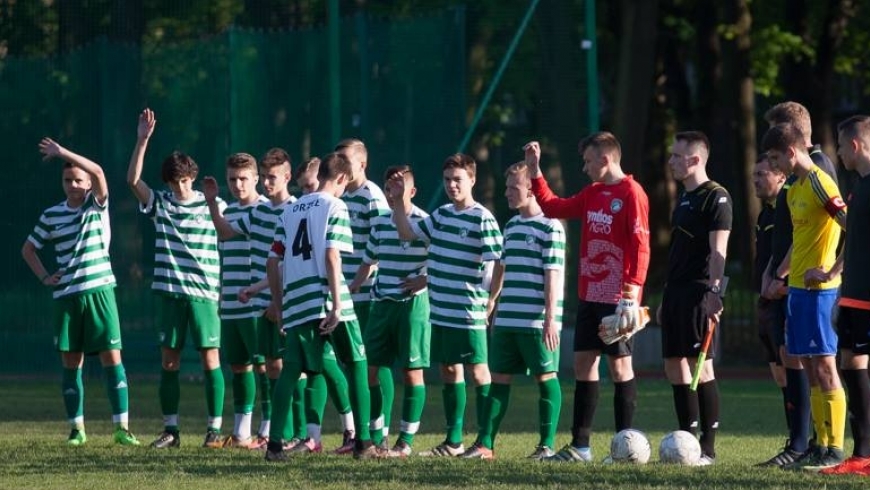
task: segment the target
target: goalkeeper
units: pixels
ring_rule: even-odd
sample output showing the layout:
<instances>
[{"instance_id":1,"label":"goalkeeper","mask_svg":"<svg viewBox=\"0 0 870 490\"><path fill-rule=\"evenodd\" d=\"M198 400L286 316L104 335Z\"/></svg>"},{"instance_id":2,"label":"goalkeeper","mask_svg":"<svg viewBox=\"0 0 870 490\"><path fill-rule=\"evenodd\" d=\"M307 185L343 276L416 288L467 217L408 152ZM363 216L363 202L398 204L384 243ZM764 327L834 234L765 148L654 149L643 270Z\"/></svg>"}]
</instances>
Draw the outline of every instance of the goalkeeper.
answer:
<instances>
[{"instance_id":1,"label":"goalkeeper","mask_svg":"<svg viewBox=\"0 0 870 490\"><path fill-rule=\"evenodd\" d=\"M595 132L581 141L579 151L583 160L583 171L593 182L570 198L560 198L551 191L540 170L541 149L538 142L530 142L524 147L532 181L532 190L545 215L557 219L580 218L582 228L579 254L580 258L578 293L579 301L574 342L574 363L575 385L571 442L547 460L585 463L593 460L590 445L591 429L599 396L599 362L601 354L605 354L614 385L614 411L616 432L632 427L636 401L636 383L632 363L633 334L643 326L639 305L649 263L648 198L641 186L621 169L621 149L617 138L609 132ZM619 314L621 330L617 332L600 328L603 318L614 314ZM607 345L602 337L613 342Z\"/></svg>"}]
</instances>

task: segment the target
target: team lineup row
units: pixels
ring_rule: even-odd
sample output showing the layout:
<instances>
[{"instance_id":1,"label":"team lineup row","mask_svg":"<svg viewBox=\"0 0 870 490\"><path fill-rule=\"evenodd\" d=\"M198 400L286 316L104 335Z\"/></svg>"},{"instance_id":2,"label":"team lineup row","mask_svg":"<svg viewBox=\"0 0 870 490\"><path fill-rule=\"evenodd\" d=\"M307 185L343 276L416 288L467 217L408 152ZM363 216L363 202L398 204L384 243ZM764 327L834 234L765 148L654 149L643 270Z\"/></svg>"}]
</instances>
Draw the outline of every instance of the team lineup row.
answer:
<instances>
[{"instance_id":1,"label":"team lineup row","mask_svg":"<svg viewBox=\"0 0 870 490\"><path fill-rule=\"evenodd\" d=\"M525 159L507 169L506 198L518 214L501 229L491 213L472 199L477 164L465 154L450 155L443 164L444 188L450 203L428 214L413 205L414 175L407 165L388 168L383 191L366 177L367 153L361 140L343 140L331 153L297 168L297 182L307 193L297 200L289 195L290 159L282 149L271 150L258 162L248 154L233 154L227 161L227 182L235 201L228 205L219 198L216 179L205 177L201 192L192 190L198 167L189 156L175 152L162 163L162 178L171 191L153 191L140 177L147 145L157 121L148 109L140 115L136 143L128 171L128 184L156 229L154 285L162 358L160 398L165 428L151 446L162 448L180 446L178 421L180 352L189 334L202 359L209 414L205 446L266 447L266 460L283 461L290 454L320 451L320 425L328 392L341 415L346 441L337 451L363 458L409 456L427 394L422 371L433 360L440 365L447 430L444 442L420 455L492 459L499 422L506 411L512 375L529 373L540 383L539 443L530 457L558 461L591 461L590 433L598 398L598 362L603 352L614 381L615 430L632 428L637 388L631 363L633 336L649 319L639 304L649 262L648 200L641 186L621 170L619 141L609 132L594 133L581 141L579 149L592 184L567 199L553 194L540 170L541 145L532 141L524 147ZM65 201L47 210L24 245L23 258L57 299L56 340L64 365L64 399L72 429L68 444L84 444L81 367L84 354L98 353L105 368L118 444L139 444L128 428L126 382L120 355L121 339L109 256L108 192L101 167L45 138L39 146L44 155L63 158ZM672 385L679 429L700 434L701 465L714 463L719 397L710 355L696 370L701 382L693 387L691 362L702 356L705 337L713 337L722 310L721 289L732 214L730 194L705 173L711 145L703 133L692 131L676 134L668 165L684 189L672 216L673 231L663 303L658 312L666 374ZM575 394L571 442L558 452L553 449L562 396L557 378L565 236L558 219L581 219L579 296L574 345ZM789 319L799 303L815 310L836 275L832 248L819 260L800 257L809 251L794 246L784 267L773 267L777 278L792 272ZM808 138L790 119L772 127L764 141L769 172L801 176ZM845 205L823 179L798 179L786 192L798 192L807 181L806 201L792 206L821 208L825 216L792 217L796 245L801 231L826 217L845 220ZM224 388L218 348L233 371L234 429L229 437L220 436ZM476 386L478 435L470 447L462 445L466 371ZM405 385L399 436L391 449L387 444L394 390L391 366L401 366ZM799 345L797 326L789 321L789 354L815 361L825 353L798 349L818 346L812 327L805 327L809 341ZM59 270L49 274L36 253L47 244L53 244ZM256 436L251 427L258 376L263 418ZM842 430L838 447L834 435L819 439L824 455L842 447ZM828 278L804 282L800 267L814 270ZM798 312L823 328L825 318Z\"/></svg>"}]
</instances>

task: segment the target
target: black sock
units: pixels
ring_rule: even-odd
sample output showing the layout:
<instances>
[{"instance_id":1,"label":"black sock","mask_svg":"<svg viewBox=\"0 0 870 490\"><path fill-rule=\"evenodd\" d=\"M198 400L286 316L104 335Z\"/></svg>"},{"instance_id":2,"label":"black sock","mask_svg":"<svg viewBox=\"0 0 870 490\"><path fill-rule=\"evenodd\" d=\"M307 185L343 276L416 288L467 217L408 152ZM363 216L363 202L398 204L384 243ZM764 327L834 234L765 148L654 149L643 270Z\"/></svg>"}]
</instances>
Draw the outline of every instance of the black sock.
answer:
<instances>
[{"instance_id":1,"label":"black sock","mask_svg":"<svg viewBox=\"0 0 870 490\"><path fill-rule=\"evenodd\" d=\"M693 434L697 434L699 413L698 397L697 393L690 390L688 384L683 385L672 385L675 410L677 415L679 429L689 432Z\"/></svg>"},{"instance_id":2,"label":"black sock","mask_svg":"<svg viewBox=\"0 0 870 490\"><path fill-rule=\"evenodd\" d=\"M720 406L718 385L715 379L704 383L699 384L697 393L700 410L700 443L703 454L711 457L715 457L715 436L718 429L719 421L719 412Z\"/></svg>"},{"instance_id":3,"label":"black sock","mask_svg":"<svg viewBox=\"0 0 870 490\"><path fill-rule=\"evenodd\" d=\"M634 412L636 407L636 396L637 394L635 377L627 381L614 383L614 411L615 425L616 433L625 429L632 428Z\"/></svg>"},{"instance_id":4,"label":"black sock","mask_svg":"<svg viewBox=\"0 0 870 490\"><path fill-rule=\"evenodd\" d=\"M575 386L573 414L572 439L571 444L576 447L589 447L592 423L597 405L599 396L599 381L576 381Z\"/></svg>"},{"instance_id":5,"label":"black sock","mask_svg":"<svg viewBox=\"0 0 870 490\"><path fill-rule=\"evenodd\" d=\"M792 424L792 411L790 408L788 397L788 389L784 385L781 389L783 405L785 420L788 432L792 431L791 430Z\"/></svg>"},{"instance_id":6,"label":"black sock","mask_svg":"<svg viewBox=\"0 0 870 490\"><path fill-rule=\"evenodd\" d=\"M789 448L802 453L807 450L810 436L811 414L809 395L810 391L808 377L803 369L794 369L786 368L786 391L788 399L787 407L790 412L789 441Z\"/></svg>"},{"instance_id":7,"label":"black sock","mask_svg":"<svg viewBox=\"0 0 870 490\"><path fill-rule=\"evenodd\" d=\"M870 457L870 413L868 409L870 405L870 380L867 369L855 370L845 369L841 371L844 383L848 392L848 414L854 442L853 456L862 457Z\"/></svg>"}]
</instances>

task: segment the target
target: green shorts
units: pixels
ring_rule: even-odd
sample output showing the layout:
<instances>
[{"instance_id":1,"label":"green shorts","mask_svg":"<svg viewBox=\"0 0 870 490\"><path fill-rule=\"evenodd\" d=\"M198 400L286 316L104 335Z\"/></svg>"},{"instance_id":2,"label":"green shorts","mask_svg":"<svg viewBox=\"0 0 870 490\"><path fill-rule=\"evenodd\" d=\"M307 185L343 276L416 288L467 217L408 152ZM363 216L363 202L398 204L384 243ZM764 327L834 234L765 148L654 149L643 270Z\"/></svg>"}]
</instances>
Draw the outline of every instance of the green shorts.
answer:
<instances>
[{"instance_id":1,"label":"green shorts","mask_svg":"<svg viewBox=\"0 0 870 490\"><path fill-rule=\"evenodd\" d=\"M455 328L436 325L432 325L432 353L433 361L446 365L461 364L483 364L488 362L488 332L484 329L477 329Z\"/></svg>"},{"instance_id":2,"label":"green shorts","mask_svg":"<svg viewBox=\"0 0 870 490\"><path fill-rule=\"evenodd\" d=\"M372 301L368 324L363 333L369 365L376 366L392 366L397 359L403 369L416 369L430 367L430 349L431 327L429 320L429 301L427 293L422 293L409 300L400 302L388 300Z\"/></svg>"},{"instance_id":3,"label":"green shorts","mask_svg":"<svg viewBox=\"0 0 870 490\"><path fill-rule=\"evenodd\" d=\"M306 373L319 373L323 371L323 363L324 347L326 343L326 338L320 335L318 329L320 320L305 323L285 330L285 346L283 358L284 369L295 365L299 367L299 371Z\"/></svg>"},{"instance_id":4,"label":"green shorts","mask_svg":"<svg viewBox=\"0 0 870 490\"><path fill-rule=\"evenodd\" d=\"M63 297L56 300L55 327L55 347L62 352L82 352L89 355L110 350L120 350L122 347L119 316L113 287L104 287L79 294Z\"/></svg>"},{"instance_id":5,"label":"green shorts","mask_svg":"<svg viewBox=\"0 0 870 490\"><path fill-rule=\"evenodd\" d=\"M370 316L371 305L375 302L372 301L362 301L358 302L354 302L354 309L361 332L365 332L366 331Z\"/></svg>"},{"instance_id":6,"label":"green shorts","mask_svg":"<svg viewBox=\"0 0 870 490\"><path fill-rule=\"evenodd\" d=\"M331 334L325 338L331 345L334 350L334 354L338 361L347 364L367 359L366 352L361 333L359 324L356 319L348 322L341 322Z\"/></svg>"},{"instance_id":7,"label":"green shorts","mask_svg":"<svg viewBox=\"0 0 870 490\"><path fill-rule=\"evenodd\" d=\"M493 335L489 362L491 372L503 374L524 374L539 375L559 371L559 348L552 352L547 349L543 342L543 331L538 329L510 328L495 328Z\"/></svg>"},{"instance_id":8,"label":"green shorts","mask_svg":"<svg viewBox=\"0 0 870 490\"><path fill-rule=\"evenodd\" d=\"M218 302L161 294L156 294L157 324L160 346L172 349L183 349L189 328L194 347L198 350L213 348L219 348L221 344L221 324L218 314Z\"/></svg>"},{"instance_id":9,"label":"green shorts","mask_svg":"<svg viewBox=\"0 0 870 490\"><path fill-rule=\"evenodd\" d=\"M257 355L254 362L261 364L267 359L281 359L284 353L286 338L281 332L277 324L273 322L263 315L258 320L259 347L257 351Z\"/></svg>"},{"instance_id":10,"label":"green shorts","mask_svg":"<svg viewBox=\"0 0 870 490\"><path fill-rule=\"evenodd\" d=\"M222 351L227 362L231 365L249 365L254 361L254 357L258 352L258 322L256 317L249 317L248 318L230 319L221 320L221 333Z\"/></svg>"}]
</instances>

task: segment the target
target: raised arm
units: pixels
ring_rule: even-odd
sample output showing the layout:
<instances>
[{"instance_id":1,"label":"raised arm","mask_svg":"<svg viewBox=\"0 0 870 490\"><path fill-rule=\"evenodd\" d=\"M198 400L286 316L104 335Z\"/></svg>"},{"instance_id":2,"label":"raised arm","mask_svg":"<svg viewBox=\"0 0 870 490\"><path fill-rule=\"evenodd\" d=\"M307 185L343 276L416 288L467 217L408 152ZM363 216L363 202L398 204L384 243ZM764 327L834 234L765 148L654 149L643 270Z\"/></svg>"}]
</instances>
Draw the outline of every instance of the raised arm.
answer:
<instances>
[{"instance_id":1,"label":"raised arm","mask_svg":"<svg viewBox=\"0 0 870 490\"><path fill-rule=\"evenodd\" d=\"M387 192L391 193L390 205L392 210L393 221L396 226L399 236L403 240L413 240L419 238L414 232L408 217L412 209L411 198L411 188L406 186L405 178L403 172L397 172L391 178L387 187Z\"/></svg>"},{"instance_id":2,"label":"raised arm","mask_svg":"<svg viewBox=\"0 0 870 490\"><path fill-rule=\"evenodd\" d=\"M559 198L550 188L540 169L541 148L537 141L528 142L523 148L525 156L524 160L529 169L532 182L532 192L547 217L557 219L571 219L584 217L583 194L579 193L567 198Z\"/></svg>"},{"instance_id":3,"label":"raised arm","mask_svg":"<svg viewBox=\"0 0 870 490\"><path fill-rule=\"evenodd\" d=\"M48 159L54 157L58 157L74 166L83 170L90 175L92 182L92 186L91 191L98 203L105 203L108 193L108 188L104 172L100 165L85 157L75 153L65 148L50 138L46 137L39 142L39 150L44 155L44 159Z\"/></svg>"},{"instance_id":4,"label":"raised arm","mask_svg":"<svg viewBox=\"0 0 870 490\"><path fill-rule=\"evenodd\" d=\"M223 241L231 239L239 234L232 228L229 222L223 215L217 200L219 191L218 185L215 178L211 176L205 176L202 182L202 189L210 214L213 223L217 232L219 240Z\"/></svg>"},{"instance_id":5,"label":"raised arm","mask_svg":"<svg viewBox=\"0 0 870 490\"><path fill-rule=\"evenodd\" d=\"M144 157L148 143L156 124L156 119L153 111L147 108L140 113L137 129L137 140L129 164L127 175L127 182L139 202L144 205L148 203L151 197L151 188L141 179Z\"/></svg>"}]
</instances>

